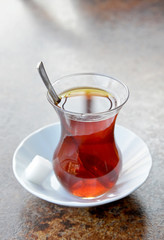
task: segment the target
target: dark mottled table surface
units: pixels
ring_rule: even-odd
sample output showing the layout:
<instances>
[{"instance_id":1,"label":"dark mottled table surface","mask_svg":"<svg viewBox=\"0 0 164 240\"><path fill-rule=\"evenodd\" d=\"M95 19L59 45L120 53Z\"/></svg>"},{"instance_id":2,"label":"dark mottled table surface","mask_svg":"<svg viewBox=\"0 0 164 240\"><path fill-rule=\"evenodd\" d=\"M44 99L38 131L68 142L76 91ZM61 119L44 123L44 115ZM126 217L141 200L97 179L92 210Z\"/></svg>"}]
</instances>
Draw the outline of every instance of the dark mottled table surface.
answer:
<instances>
[{"instance_id":1,"label":"dark mottled table surface","mask_svg":"<svg viewBox=\"0 0 164 240\"><path fill-rule=\"evenodd\" d=\"M91 239L126 239L151 239L156 240L164 239L164 123L164 110L163 106L164 98L164 0L128 0L124 1L92 0L13 0L1 1L0 15L0 159L0 240L27 240L80 239L84 240ZM152 155L153 165L151 172L146 182L137 190L124 199L103 206L90 208L74 208L64 207L49 203L30 194L16 181L12 169L12 159L14 151L22 139L35 130L45 125L58 121L58 117L45 98L46 91L36 71L36 66L39 60L43 60L52 80L64 75L77 72L97 72L114 76L125 82L129 87L131 94L129 101L120 113L117 122L133 131L145 141Z\"/></svg>"}]
</instances>

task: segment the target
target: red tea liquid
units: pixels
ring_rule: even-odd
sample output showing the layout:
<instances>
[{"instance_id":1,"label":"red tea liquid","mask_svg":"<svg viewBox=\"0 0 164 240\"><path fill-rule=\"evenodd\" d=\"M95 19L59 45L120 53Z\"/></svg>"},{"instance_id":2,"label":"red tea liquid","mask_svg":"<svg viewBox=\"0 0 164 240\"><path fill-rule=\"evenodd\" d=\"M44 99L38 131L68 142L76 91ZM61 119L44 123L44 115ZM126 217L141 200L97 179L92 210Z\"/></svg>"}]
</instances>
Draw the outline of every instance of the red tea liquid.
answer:
<instances>
[{"instance_id":1,"label":"red tea liquid","mask_svg":"<svg viewBox=\"0 0 164 240\"><path fill-rule=\"evenodd\" d=\"M61 183L68 191L77 196L85 198L93 198L103 194L113 187L117 180L121 167L121 161L119 153L114 140L114 130L116 115L107 119L96 121L82 121L74 119L71 119L64 114L64 111L59 111L62 129L61 138L58 146L54 154L53 163L55 173ZM116 101L110 94L105 91L98 89L85 88L81 89L73 89L61 95L62 99L58 107L70 112L79 113L100 113L106 111L116 106Z\"/></svg>"}]
</instances>

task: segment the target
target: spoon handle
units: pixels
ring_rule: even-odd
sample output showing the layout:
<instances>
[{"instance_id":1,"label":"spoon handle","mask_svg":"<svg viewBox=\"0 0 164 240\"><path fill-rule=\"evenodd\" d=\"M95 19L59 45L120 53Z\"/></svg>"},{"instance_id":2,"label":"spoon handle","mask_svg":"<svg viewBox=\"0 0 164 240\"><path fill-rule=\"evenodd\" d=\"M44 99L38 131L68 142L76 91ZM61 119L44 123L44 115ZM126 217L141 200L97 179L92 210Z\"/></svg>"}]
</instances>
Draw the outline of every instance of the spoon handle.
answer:
<instances>
[{"instance_id":1,"label":"spoon handle","mask_svg":"<svg viewBox=\"0 0 164 240\"><path fill-rule=\"evenodd\" d=\"M49 94L50 94L54 102L55 103L59 103L61 100L58 96L53 87L49 79L44 67L43 62L40 62L37 67L37 68L42 79L45 85L48 90Z\"/></svg>"}]
</instances>

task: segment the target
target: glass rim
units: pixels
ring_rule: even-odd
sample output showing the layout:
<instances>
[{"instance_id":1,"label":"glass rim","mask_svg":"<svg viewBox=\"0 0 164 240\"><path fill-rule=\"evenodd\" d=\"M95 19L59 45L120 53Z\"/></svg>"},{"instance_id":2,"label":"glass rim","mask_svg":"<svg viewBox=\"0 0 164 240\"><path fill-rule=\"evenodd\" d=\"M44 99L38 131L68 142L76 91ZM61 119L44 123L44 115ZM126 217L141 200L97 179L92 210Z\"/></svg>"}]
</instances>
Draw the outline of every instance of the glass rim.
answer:
<instances>
[{"instance_id":1,"label":"glass rim","mask_svg":"<svg viewBox=\"0 0 164 240\"><path fill-rule=\"evenodd\" d=\"M66 110L59 107L54 103L48 91L47 92L47 99L53 107L60 111L73 116L84 117L93 117L101 114L102 115L106 115L110 113L112 113L116 111L119 111L122 107L127 101L129 97L130 93L129 89L126 84L125 84L121 81L111 76L103 74L97 73L88 72L84 73L76 73L63 76L57 79L53 82L52 81L52 86L54 86L56 82L57 82L63 79L72 77L77 76L87 75L98 76L108 78L113 80L119 83L123 86L126 91L126 95L127 95L125 99L121 104L116 107L113 108L106 111L93 113L79 113Z\"/></svg>"}]
</instances>

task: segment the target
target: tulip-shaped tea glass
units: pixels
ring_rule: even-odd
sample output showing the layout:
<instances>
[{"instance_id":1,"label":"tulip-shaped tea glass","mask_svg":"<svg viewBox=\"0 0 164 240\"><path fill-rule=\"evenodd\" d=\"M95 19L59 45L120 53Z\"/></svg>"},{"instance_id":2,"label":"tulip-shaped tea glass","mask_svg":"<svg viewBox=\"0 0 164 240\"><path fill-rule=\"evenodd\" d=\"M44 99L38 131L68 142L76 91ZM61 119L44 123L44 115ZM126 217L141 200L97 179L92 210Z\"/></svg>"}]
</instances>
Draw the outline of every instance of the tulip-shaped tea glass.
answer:
<instances>
[{"instance_id":1,"label":"tulip-shaped tea glass","mask_svg":"<svg viewBox=\"0 0 164 240\"><path fill-rule=\"evenodd\" d=\"M53 157L53 169L59 181L64 187L67 190L74 195L83 198L94 198L102 195L111 189L118 179L122 164L122 159L120 150L115 141L114 134L115 123L119 111L128 99L129 93L128 88L121 82L111 77L99 74L85 73L83 74L75 74L63 77L53 83L53 87L61 99L60 103L55 104L49 94L47 95L49 101L56 111L60 119L61 127L61 137Z\"/></svg>"}]
</instances>

